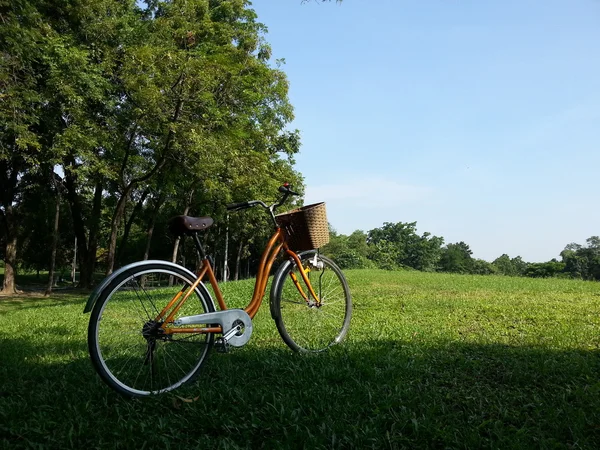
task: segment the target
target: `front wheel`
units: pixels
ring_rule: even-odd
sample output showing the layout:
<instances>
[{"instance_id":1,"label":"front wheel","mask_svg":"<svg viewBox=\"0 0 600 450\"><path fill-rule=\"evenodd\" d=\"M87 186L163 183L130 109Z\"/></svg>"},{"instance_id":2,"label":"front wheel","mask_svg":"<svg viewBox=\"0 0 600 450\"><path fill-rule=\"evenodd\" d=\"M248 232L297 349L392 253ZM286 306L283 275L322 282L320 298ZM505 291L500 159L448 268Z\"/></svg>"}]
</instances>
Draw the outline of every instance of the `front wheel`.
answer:
<instances>
[{"instance_id":1,"label":"front wheel","mask_svg":"<svg viewBox=\"0 0 600 450\"><path fill-rule=\"evenodd\" d=\"M346 280L341 270L332 260L312 250L298 255L302 264L301 268L292 260L285 262L279 269L274 278L271 290L271 313L280 334L286 344L294 351L309 352L322 351L344 340L350 326L352 307L350 291ZM303 280L300 270L305 272L317 298L310 294L310 290Z\"/></svg>"},{"instance_id":2,"label":"front wheel","mask_svg":"<svg viewBox=\"0 0 600 450\"><path fill-rule=\"evenodd\" d=\"M194 281L193 274L178 266L159 262L149 262L135 266L119 275L102 291L91 315L88 330L88 346L93 365L103 380L111 387L120 393L132 397L137 397L168 392L195 378L208 353L214 339L213 334L189 333L167 334L161 329L159 313L172 299L188 292ZM191 294L178 312L179 316L214 312L212 298L201 283Z\"/></svg>"}]
</instances>

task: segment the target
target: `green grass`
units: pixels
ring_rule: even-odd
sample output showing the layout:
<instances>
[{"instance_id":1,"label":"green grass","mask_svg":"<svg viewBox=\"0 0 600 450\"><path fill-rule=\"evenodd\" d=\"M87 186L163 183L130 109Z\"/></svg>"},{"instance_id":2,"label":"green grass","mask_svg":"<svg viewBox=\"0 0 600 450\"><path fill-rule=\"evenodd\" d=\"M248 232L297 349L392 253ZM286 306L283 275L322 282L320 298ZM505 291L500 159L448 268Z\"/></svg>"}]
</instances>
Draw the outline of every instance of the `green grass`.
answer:
<instances>
[{"instance_id":1,"label":"green grass","mask_svg":"<svg viewBox=\"0 0 600 450\"><path fill-rule=\"evenodd\" d=\"M83 314L84 295L69 294L44 298L0 298L0 448L133 448L152 447L255 448L600 448L600 284L567 280L467 276L411 272L347 271L354 299L354 314L348 341L324 354L302 355L291 353L279 338L265 303L256 319L253 337L247 346L227 354L212 353L197 382L173 395L141 400L126 400L103 385L89 363L85 338L88 316ZM242 306L253 290L251 282L228 283L224 289L231 306Z\"/></svg>"}]
</instances>

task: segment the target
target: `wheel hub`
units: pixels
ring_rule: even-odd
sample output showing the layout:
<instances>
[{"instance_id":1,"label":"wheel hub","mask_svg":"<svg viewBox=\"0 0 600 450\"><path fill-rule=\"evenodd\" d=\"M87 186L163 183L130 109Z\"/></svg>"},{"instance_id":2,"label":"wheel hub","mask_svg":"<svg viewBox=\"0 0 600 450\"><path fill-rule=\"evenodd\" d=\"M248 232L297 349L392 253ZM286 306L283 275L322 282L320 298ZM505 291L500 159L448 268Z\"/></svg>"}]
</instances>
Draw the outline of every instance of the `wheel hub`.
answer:
<instances>
[{"instance_id":1,"label":"wheel hub","mask_svg":"<svg viewBox=\"0 0 600 450\"><path fill-rule=\"evenodd\" d=\"M155 340L158 338L164 338L165 334L164 330L165 329L161 328L162 322L158 322L153 320L150 320L143 325L142 330L142 336L148 341Z\"/></svg>"}]
</instances>

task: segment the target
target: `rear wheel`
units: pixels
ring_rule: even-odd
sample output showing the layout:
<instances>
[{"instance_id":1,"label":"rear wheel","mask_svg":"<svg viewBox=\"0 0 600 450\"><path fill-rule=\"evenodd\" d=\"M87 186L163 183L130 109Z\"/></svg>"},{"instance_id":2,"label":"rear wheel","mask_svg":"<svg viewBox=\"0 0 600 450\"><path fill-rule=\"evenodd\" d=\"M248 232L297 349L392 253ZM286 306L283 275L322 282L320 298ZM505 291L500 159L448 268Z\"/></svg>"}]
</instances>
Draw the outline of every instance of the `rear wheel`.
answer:
<instances>
[{"instance_id":1,"label":"rear wheel","mask_svg":"<svg viewBox=\"0 0 600 450\"><path fill-rule=\"evenodd\" d=\"M110 387L127 396L145 396L170 391L195 378L207 356L214 339L214 335L194 333L166 334L161 327L161 321L156 319L159 313L179 292L187 292L194 280L185 269L156 263L150 263L135 267L118 276L101 294L92 312L88 329L88 346L93 364L100 376ZM177 317L215 311L208 293L201 284L189 297L177 314Z\"/></svg>"},{"instance_id":2,"label":"rear wheel","mask_svg":"<svg viewBox=\"0 0 600 450\"><path fill-rule=\"evenodd\" d=\"M316 254L316 250L299 254L302 265L300 269L296 263L291 261L284 263L275 276L271 293L271 312L279 332L286 344L295 351L312 352L322 351L343 340L349 329L352 311L351 295L347 282L341 270L331 259ZM313 297L303 280L300 270L304 270L317 298Z\"/></svg>"}]
</instances>

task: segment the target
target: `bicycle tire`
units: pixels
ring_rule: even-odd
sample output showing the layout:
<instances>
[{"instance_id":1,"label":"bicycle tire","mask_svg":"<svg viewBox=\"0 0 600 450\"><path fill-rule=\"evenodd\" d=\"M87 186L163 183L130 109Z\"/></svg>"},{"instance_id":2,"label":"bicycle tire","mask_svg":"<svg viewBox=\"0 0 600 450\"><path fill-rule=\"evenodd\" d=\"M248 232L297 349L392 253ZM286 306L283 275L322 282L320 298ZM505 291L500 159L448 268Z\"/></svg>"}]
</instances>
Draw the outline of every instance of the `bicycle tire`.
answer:
<instances>
[{"instance_id":1,"label":"bicycle tire","mask_svg":"<svg viewBox=\"0 0 600 450\"><path fill-rule=\"evenodd\" d=\"M196 280L192 273L181 267L154 262L138 265L116 277L101 293L92 311L88 328L88 348L93 365L104 382L121 394L131 397L141 397L171 391L195 379L207 357L214 340L214 334L203 334L151 335L148 330L157 323L152 321L178 291L188 287ZM215 311L214 302L201 282L177 314L181 316Z\"/></svg>"},{"instance_id":2,"label":"bicycle tire","mask_svg":"<svg viewBox=\"0 0 600 450\"><path fill-rule=\"evenodd\" d=\"M314 303L311 298L305 301L289 274L294 273L304 292L308 293L295 261L289 260L283 263L275 275L271 290L271 315L284 342L293 350L299 352L321 352L342 341L347 335L350 325L352 313L352 304L349 286L341 269L330 259L321 255L317 255L316 265L312 263L317 252L313 250L298 254L304 269L308 269L307 276L317 295L322 300L320 305Z\"/></svg>"}]
</instances>

